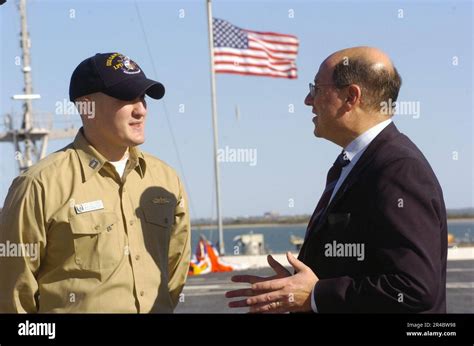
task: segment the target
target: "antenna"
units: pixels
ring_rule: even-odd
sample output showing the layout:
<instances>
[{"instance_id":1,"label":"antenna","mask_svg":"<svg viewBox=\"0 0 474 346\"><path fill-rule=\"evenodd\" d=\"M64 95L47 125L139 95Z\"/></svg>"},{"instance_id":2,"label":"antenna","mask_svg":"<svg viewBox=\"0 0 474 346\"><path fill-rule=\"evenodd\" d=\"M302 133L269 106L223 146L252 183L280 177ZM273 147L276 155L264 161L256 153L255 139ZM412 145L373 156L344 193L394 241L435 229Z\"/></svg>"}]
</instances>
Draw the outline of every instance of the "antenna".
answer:
<instances>
[{"instance_id":1,"label":"antenna","mask_svg":"<svg viewBox=\"0 0 474 346\"><path fill-rule=\"evenodd\" d=\"M29 36L27 24L26 5L26 0L20 0L18 8L20 13L21 24L20 43L22 50L22 70L24 78L24 94L11 96L15 100L23 100L23 115L21 128L15 130L12 114L6 114L5 119L5 124L6 132L0 133L0 142L10 142L14 145L15 151L15 158L18 162L21 173L38 161L46 156L47 143L49 139L59 139L72 137L76 134L77 130L74 126L64 130L52 130L46 127L38 126L34 118L32 100L41 98L40 94L33 94L30 51L31 43ZM37 143L41 143L41 147L38 151Z\"/></svg>"},{"instance_id":2,"label":"antenna","mask_svg":"<svg viewBox=\"0 0 474 346\"><path fill-rule=\"evenodd\" d=\"M240 119L240 110L239 105L236 105L235 108L235 112L236 120L239 121Z\"/></svg>"}]
</instances>

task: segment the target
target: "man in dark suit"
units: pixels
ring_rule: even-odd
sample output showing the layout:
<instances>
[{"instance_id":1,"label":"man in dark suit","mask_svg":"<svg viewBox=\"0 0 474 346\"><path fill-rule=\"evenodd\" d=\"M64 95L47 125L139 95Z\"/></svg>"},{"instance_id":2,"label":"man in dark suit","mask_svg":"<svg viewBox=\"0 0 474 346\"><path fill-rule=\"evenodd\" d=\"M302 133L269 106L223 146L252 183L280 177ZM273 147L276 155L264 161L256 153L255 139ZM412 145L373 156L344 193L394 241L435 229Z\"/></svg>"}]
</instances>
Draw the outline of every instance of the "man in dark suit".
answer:
<instances>
[{"instance_id":1,"label":"man in dark suit","mask_svg":"<svg viewBox=\"0 0 474 346\"><path fill-rule=\"evenodd\" d=\"M251 312L331 312L446 313L446 299L447 223L442 191L435 175L423 154L409 138L399 132L391 119L401 83L401 78L387 55L377 49L368 47L355 47L336 52L322 63L304 103L312 107L315 137L324 138L342 147L342 151L328 172L326 186L308 226L304 243L297 260L288 252L288 260L295 270L294 276L269 255L268 262L277 274L268 278L246 275L234 276L232 281L251 283L251 288L227 292L226 297L247 297L241 300L229 303L230 307L249 307Z\"/></svg>"}]
</instances>

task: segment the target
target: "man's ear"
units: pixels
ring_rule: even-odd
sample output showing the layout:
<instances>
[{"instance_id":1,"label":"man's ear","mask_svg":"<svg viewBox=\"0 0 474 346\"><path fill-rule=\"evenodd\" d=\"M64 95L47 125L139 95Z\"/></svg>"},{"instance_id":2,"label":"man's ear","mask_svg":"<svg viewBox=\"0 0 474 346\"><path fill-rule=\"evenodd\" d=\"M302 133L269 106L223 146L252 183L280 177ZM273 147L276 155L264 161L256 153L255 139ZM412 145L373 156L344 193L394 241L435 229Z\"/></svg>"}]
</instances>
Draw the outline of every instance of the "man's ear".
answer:
<instances>
[{"instance_id":1,"label":"man's ear","mask_svg":"<svg viewBox=\"0 0 474 346\"><path fill-rule=\"evenodd\" d=\"M87 119L91 119L95 118L95 102L92 97L91 97L87 95L86 96L82 96L78 98L74 101L76 107L83 121Z\"/></svg>"},{"instance_id":2,"label":"man's ear","mask_svg":"<svg viewBox=\"0 0 474 346\"><path fill-rule=\"evenodd\" d=\"M360 104L361 100L362 92L361 88L358 85L352 84L347 87L347 92L344 104L346 108L347 111L351 110L355 107L359 101Z\"/></svg>"}]
</instances>

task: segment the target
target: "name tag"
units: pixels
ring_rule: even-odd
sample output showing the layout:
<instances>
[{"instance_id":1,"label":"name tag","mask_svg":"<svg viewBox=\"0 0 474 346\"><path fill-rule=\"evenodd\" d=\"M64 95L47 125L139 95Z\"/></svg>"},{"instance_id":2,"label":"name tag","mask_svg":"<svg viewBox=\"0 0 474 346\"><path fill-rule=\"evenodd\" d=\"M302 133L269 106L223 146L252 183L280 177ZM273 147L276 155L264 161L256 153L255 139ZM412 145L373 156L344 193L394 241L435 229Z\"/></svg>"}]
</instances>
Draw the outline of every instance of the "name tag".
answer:
<instances>
[{"instance_id":1,"label":"name tag","mask_svg":"<svg viewBox=\"0 0 474 346\"><path fill-rule=\"evenodd\" d=\"M104 209L103 201L101 200L97 200L95 201L89 202L75 205L74 207L77 214L79 214L83 213L97 210Z\"/></svg>"}]
</instances>

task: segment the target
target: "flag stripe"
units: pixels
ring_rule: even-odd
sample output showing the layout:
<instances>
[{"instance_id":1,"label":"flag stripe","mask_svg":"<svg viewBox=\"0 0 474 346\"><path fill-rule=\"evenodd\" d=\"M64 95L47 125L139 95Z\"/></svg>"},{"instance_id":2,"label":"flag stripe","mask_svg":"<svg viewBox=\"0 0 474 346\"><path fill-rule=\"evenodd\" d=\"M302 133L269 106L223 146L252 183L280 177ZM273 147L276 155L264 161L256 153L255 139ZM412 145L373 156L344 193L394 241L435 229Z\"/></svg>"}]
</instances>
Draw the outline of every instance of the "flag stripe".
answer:
<instances>
[{"instance_id":1,"label":"flag stripe","mask_svg":"<svg viewBox=\"0 0 474 346\"><path fill-rule=\"evenodd\" d=\"M288 54L288 53L275 50L271 50L262 46L257 43L253 42L249 42L249 46L251 50L266 52L266 53L275 58L288 59L294 60L296 58L296 54L290 53L292 54Z\"/></svg>"},{"instance_id":2,"label":"flag stripe","mask_svg":"<svg viewBox=\"0 0 474 346\"><path fill-rule=\"evenodd\" d=\"M286 65L288 66L276 66L269 64L263 64L243 63L235 64L231 62L215 62L215 64L216 68L220 66L225 66L226 68L243 67L260 67L267 68L274 71L283 72L288 72L292 70L296 70L296 66Z\"/></svg>"},{"instance_id":3,"label":"flag stripe","mask_svg":"<svg viewBox=\"0 0 474 346\"><path fill-rule=\"evenodd\" d=\"M265 76L270 77L281 78L296 79L297 77L296 72L296 70L294 74L282 73L272 72L274 73L266 72L260 72L262 71L257 72L243 71L231 70L227 70L223 69L222 70L218 70L214 71L217 73L234 74L242 75L261 76Z\"/></svg>"},{"instance_id":4,"label":"flag stripe","mask_svg":"<svg viewBox=\"0 0 474 346\"><path fill-rule=\"evenodd\" d=\"M232 56L225 55L223 56L216 56L214 61L217 63L218 62L226 62L235 64L248 63L258 64L265 63L268 65L282 66L289 65L293 66L295 65L293 61L285 60L276 60L274 61L266 59L249 57L235 56L236 55Z\"/></svg>"},{"instance_id":5,"label":"flag stripe","mask_svg":"<svg viewBox=\"0 0 474 346\"><path fill-rule=\"evenodd\" d=\"M244 29L243 31L254 34L264 36L274 37L283 38L294 39L292 40L298 41L298 39L297 37L293 35L285 34L270 32L264 32L249 30Z\"/></svg>"},{"instance_id":6,"label":"flag stripe","mask_svg":"<svg viewBox=\"0 0 474 346\"><path fill-rule=\"evenodd\" d=\"M272 54L268 52L268 50L257 48L248 49L242 50L232 48L228 48L227 47L223 48L215 48L214 51L216 55L216 53L229 54L237 54L242 55L240 54L256 57L266 58L270 59L279 60L294 60L294 58L287 58Z\"/></svg>"},{"instance_id":7,"label":"flag stripe","mask_svg":"<svg viewBox=\"0 0 474 346\"><path fill-rule=\"evenodd\" d=\"M300 45L299 44L298 40L291 40L283 38L263 36L250 33L249 32L249 36L262 41L270 43L283 44L290 46L294 46L298 47Z\"/></svg>"},{"instance_id":8,"label":"flag stripe","mask_svg":"<svg viewBox=\"0 0 474 346\"><path fill-rule=\"evenodd\" d=\"M259 56L252 54L244 53L222 52L215 52L215 59L219 59L222 60L225 58L238 60L239 58L244 59L249 58L247 59L260 60L267 60L274 64L285 63L290 63L295 61L288 59L289 60L280 59L276 59L270 58L267 56Z\"/></svg>"},{"instance_id":9,"label":"flag stripe","mask_svg":"<svg viewBox=\"0 0 474 346\"><path fill-rule=\"evenodd\" d=\"M252 47L260 47L266 49L271 52L280 54L280 53L292 55L296 56L298 50L297 46L296 48L290 47L286 45L274 44L265 43L265 42L261 40L255 39L249 36L249 46Z\"/></svg>"},{"instance_id":10,"label":"flag stripe","mask_svg":"<svg viewBox=\"0 0 474 346\"><path fill-rule=\"evenodd\" d=\"M294 43L284 42L275 40L271 40L263 39L258 37L248 36L251 38L265 43L270 44L282 45L286 47L296 47L295 51L297 51L297 49L299 45L298 43Z\"/></svg>"},{"instance_id":11,"label":"flag stripe","mask_svg":"<svg viewBox=\"0 0 474 346\"><path fill-rule=\"evenodd\" d=\"M259 71L267 73L283 74L287 74L293 72L297 73L296 72L296 68L295 67L291 68L286 71L280 71L274 70L268 67L256 66L227 65L223 64L225 65L215 65L216 71L221 70L229 70L244 71L259 72Z\"/></svg>"}]
</instances>

